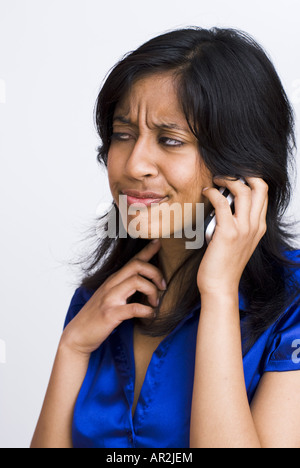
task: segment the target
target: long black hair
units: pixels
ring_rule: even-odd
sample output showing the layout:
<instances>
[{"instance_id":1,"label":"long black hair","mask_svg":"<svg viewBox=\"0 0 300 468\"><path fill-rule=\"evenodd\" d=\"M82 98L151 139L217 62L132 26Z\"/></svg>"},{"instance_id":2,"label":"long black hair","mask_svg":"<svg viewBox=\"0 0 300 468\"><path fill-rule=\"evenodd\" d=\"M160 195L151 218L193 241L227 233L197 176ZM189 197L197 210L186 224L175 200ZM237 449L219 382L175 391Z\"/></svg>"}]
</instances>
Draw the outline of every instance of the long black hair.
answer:
<instances>
[{"instance_id":1,"label":"long black hair","mask_svg":"<svg viewBox=\"0 0 300 468\"><path fill-rule=\"evenodd\" d=\"M267 215L267 232L260 242L245 269L240 282L240 290L246 299L246 305L241 313L246 319L249 345L282 314L292 298L291 291L298 291L299 287L288 288L288 282L292 283L295 277L291 272L300 265L289 259L287 252L297 248L293 243L296 236L294 225L283 219L290 200L296 167L294 158L295 140L293 111L272 62L261 46L247 33L233 29L189 27L166 32L150 40L136 50L127 54L110 70L100 91L95 108L95 120L101 143L98 149L97 161L106 168L111 139L113 115L117 104L138 79L163 72L171 73L176 82L178 98L191 130L199 142L199 151L205 164L212 174L237 178L249 176L262 178L269 185L269 203ZM107 277L121 268L150 241L144 239L120 238L118 222L116 238L97 238L94 250L81 262L83 274L80 285L95 291ZM199 302L200 296L196 283L197 271L205 250L205 245L191 254L174 274L170 281L176 276L186 281L179 290L172 310L165 320L158 318L145 329L143 333L155 336L162 336L172 331L189 310ZM106 230L111 210L99 219ZM128 302L142 300L142 294L136 293ZM118 214L118 209L114 201L112 207ZM157 255L151 261L157 265Z\"/></svg>"}]
</instances>

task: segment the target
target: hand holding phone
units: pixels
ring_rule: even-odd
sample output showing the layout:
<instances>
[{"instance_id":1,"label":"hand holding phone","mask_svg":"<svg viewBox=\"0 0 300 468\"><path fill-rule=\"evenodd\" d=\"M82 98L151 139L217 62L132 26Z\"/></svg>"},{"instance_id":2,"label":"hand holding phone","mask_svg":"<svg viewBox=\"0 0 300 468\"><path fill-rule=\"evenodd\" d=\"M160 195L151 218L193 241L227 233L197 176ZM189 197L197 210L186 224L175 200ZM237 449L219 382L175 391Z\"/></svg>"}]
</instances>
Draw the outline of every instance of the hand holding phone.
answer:
<instances>
[{"instance_id":1,"label":"hand holding phone","mask_svg":"<svg viewBox=\"0 0 300 468\"><path fill-rule=\"evenodd\" d=\"M204 225L205 241L208 246L210 242L215 231L216 225L216 221L215 210L213 209L210 214L209 214L205 220ZM234 197L230 191L226 188L224 187L220 187L219 190L227 200L233 212L234 208ZM244 178L240 178L239 180L245 184L246 184L246 182Z\"/></svg>"}]
</instances>

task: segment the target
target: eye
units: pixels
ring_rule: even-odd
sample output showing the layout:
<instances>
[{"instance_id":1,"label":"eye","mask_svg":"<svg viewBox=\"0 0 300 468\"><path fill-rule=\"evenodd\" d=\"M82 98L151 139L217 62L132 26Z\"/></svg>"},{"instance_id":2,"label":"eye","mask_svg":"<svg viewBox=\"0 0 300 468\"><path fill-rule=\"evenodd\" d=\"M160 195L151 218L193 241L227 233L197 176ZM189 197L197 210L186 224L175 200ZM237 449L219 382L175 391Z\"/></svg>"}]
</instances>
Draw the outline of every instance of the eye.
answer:
<instances>
[{"instance_id":1,"label":"eye","mask_svg":"<svg viewBox=\"0 0 300 468\"><path fill-rule=\"evenodd\" d=\"M119 133L115 132L113 133L111 138L114 140L121 141L128 141L131 137L132 136L126 133Z\"/></svg>"},{"instance_id":2,"label":"eye","mask_svg":"<svg viewBox=\"0 0 300 468\"><path fill-rule=\"evenodd\" d=\"M160 143L161 141L164 145L172 147L180 147L184 145L184 143L183 142L172 138L167 137L164 137L160 138Z\"/></svg>"},{"instance_id":3,"label":"eye","mask_svg":"<svg viewBox=\"0 0 300 468\"><path fill-rule=\"evenodd\" d=\"M168 147L180 147L184 145L182 141L167 137L160 137L159 142ZM123 142L129 141L132 137L133 136L127 133L114 132L112 135L111 139L114 140L118 141Z\"/></svg>"}]
</instances>

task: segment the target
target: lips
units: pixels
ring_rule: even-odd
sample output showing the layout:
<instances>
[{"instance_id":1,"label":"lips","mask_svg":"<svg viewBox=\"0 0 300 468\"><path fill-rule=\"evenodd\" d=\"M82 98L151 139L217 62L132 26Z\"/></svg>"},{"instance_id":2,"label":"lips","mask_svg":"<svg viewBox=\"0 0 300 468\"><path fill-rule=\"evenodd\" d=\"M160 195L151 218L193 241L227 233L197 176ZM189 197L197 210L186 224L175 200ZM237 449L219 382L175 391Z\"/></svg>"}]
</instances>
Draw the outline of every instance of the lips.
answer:
<instances>
[{"instance_id":1,"label":"lips","mask_svg":"<svg viewBox=\"0 0 300 468\"><path fill-rule=\"evenodd\" d=\"M127 205L136 204L147 206L148 206L154 203L159 203L166 200L169 197L153 192L139 192L135 190L125 190L121 193L124 195L127 195Z\"/></svg>"},{"instance_id":2,"label":"lips","mask_svg":"<svg viewBox=\"0 0 300 468\"><path fill-rule=\"evenodd\" d=\"M154 203L159 203L168 198L166 197L160 199L148 198L138 198L130 196L127 195L127 204L129 205L136 204L140 204L148 206Z\"/></svg>"}]
</instances>

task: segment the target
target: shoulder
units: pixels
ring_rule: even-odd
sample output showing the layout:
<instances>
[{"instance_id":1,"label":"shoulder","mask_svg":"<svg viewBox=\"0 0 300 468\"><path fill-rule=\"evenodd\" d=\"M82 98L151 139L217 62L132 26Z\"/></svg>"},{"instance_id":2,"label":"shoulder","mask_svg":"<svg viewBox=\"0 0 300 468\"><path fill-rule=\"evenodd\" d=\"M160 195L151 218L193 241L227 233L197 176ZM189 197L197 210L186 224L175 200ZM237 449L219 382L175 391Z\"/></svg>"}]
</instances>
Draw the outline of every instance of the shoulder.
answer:
<instances>
[{"instance_id":1,"label":"shoulder","mask_svg":"<svg viewBox=\"0 0 300 468\"><path fill-rule=\"evenodd\" d=\"M287 291L286 298L287 305L284 311L272 326L272 333L270 334L269 345L270 353L267 368L264 370L275 371L300 370L300 359L295 359L295 352L299 348L300 340L300 250L286 252L286 257L294 262L296 265L285 267L286 287Z\"/></svg>"},{"instance_id":2,"label":"shoulder","mask_svg":"<svg viewBox=\"0 0 300 468\"><path fill-rule=\"evenodd\" d=\"M285 257L288 261L290 263L284 266L284 274L286 289L286 298L287 306L292 304L295 300L299 300L300 292L300 250L292 250L288 251L285 251L284 254Z\"/></svg>"},{"instance_id":3,"label":"shoulder","mask_svg":"<svg viewBox=\"0 0 300 468\"><path fill-rule=\"evenodd\" d=\"M65 328L68 324L77 314L88 301L91 298L95 291L94 290L90 290L86 288L83 286L79 286L75 291L71 299L70 303L65 320L64 327Z\"/></svg>"},{"instance_id":4,"label":"shoulder","mask_svg":"<svg viewBox=\"0 0 300 468\"><path fill-rule=\"evenodd\" d=\"M284 268L286 277L295 279L299 284L300 282L300 250L290 250L284 252L284 256L290 263L290 265L288 265Z\"/></svg>"}]
</instances>

